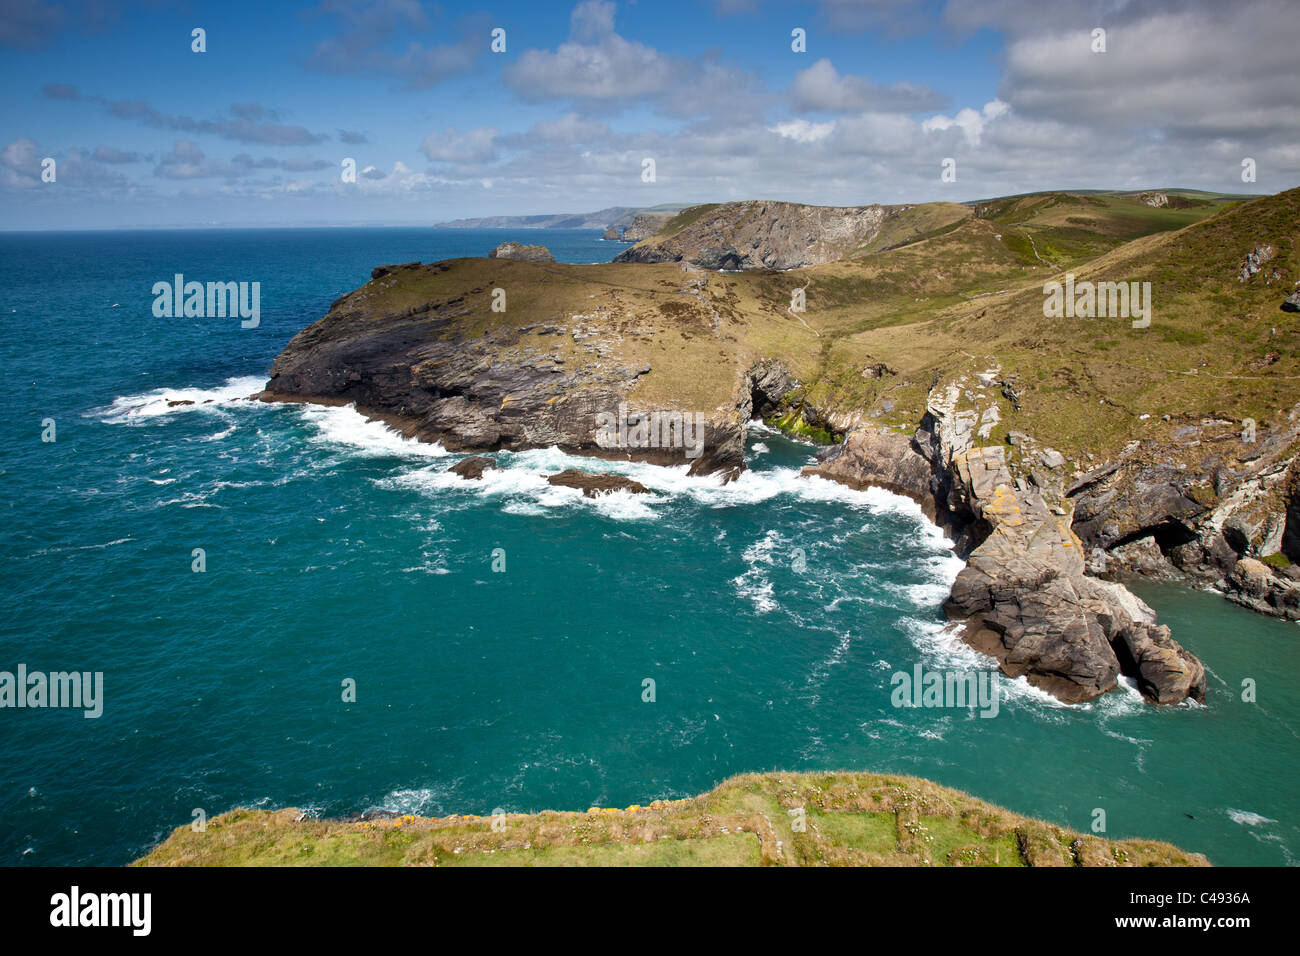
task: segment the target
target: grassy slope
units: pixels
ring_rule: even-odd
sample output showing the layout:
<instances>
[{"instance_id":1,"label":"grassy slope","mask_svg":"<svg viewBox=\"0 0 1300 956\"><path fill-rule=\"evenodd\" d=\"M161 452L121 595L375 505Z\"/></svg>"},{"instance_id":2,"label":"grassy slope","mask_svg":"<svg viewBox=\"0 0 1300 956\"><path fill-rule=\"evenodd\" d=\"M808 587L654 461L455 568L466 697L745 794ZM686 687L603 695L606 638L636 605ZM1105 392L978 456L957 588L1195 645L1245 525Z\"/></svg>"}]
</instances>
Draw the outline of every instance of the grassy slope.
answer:
<instances>
[{"instance_id":1,"label":"grassy slope","mask_svg":"<svg viewBox=\"0 0 1300 956\"><path fill-rule=\"evenodd\" d=\"M507 816L496 830L491 817L399 818L361 822L297 820L298 811L236 810L212 819L202 834L182 825L138 865L728 865L1144 866L1207 865L1204 858L1163 843L1141 840L1108 840L1022 817L956 791L917 778L861 773L747 775L731 778L704 796L641 807ZM806 824L800 833L790 810L805 809Z\"/></svg>"},{"instance_id":2,"label":"grassy slope","mask_svg":"<svg viewBox=\"0 0 1300 956\"><path fill-rule=\"evenodd\" d=\"M1278 306L1299 276L1300 189L1243 203L1202 202L1186 208L1157 209L1120 194L1036 194L973 204L974 216L947 202L908 208L887 220L884 235L895 247L791 272L711 273L703 296L682 292L687 275L677 264L545 265L485 259L454 260L445 272L404 273L369 284L359 297L388 313L436 299L456 302L463 313L461 331L476 333L497 325L588 324L615 331L620 338L608 360L652 365L632 399L647 405L709 410L733 402L744 369L758 358L781 357L809 386L809 398L829 411L871 412L892 405L879 419L902 426L916 424L932 384L997 366L1016 389L1021 409L998 397L1004 419L994 441L1013 429L1037 435L1080 462L1112 455L1132 438L1159 438L1188 420L1254 418L1265 428L1300 398L1300 329ZM1082 279L1152 282L1155 317L1151 329L1134 330L1127 319L1045 319L1042 285L1069 270ZM532 335L521 344L564 355L571 369L591 361L569 337ZM1246 252L1267 242L1279 251L1264 273L1243 284L1236 279ZM490 312L491 289L508 290L508 313ZM863 366L885 362L899 374L864 379ZM790 313L791 292L804 287L808 311ZM672 230L709 207L692 207L665 227Z\"/></svg>"},{"instance_id":3,"label":"grassy slope","mask_svg":"<svg viewBox=\"0 0 1300 956\"><path fill-rule=\"evenodd\" d=\"M1255 419L1264 427L1277 421L1300 397L1300 327L1278 307L1300 276L1300 189L1211 211L1212 215L1177 231L1170 219L1160 220L1165 229L1124 241L1142 215L1183 215L1187 210L1124 209L1088 241L1111 248L1092 259L1063 254L1043 264L1006 239L1014 228L1036 236L1040 254L1067 248L1074 234L1043 223L1062 214L1061 207L1000 209L993 218L977 218L939 236L876 256L750 280L778 291L808 283L806 320L820 335L816 399L835 407L870 409L887 396L896 408L884 420L916 422L931 383L998 366L1019 392L1020 412L1001 402L1004 426L995 439L1012 429L1033 433L1078 456L1111 454L1132 438L1161 438L1181 424L1206 418ZM1154 318L1151 328L1136 330L1126 318L1046 319L1042 314L1044 281L1062 278L1068 269L1080 279L1152 282ZM1247 251L1271 243L1279 255L1245 284L1236 279ZM885 361L900 375L864 381L858 371L868 361Z\"/></svg>"}]
</instances>

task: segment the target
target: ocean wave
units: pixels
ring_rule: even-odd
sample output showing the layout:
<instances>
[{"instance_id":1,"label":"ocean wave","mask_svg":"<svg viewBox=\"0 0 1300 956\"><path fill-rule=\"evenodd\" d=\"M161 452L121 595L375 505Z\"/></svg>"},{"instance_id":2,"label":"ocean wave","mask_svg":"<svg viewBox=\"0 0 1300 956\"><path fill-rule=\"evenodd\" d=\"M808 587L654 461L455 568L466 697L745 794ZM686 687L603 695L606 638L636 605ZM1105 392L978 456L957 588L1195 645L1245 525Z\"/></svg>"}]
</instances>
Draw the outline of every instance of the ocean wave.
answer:
<instances>
[{"instance_id":1,"label":"ocean wave","mask_svg":"<svg viewBox=\"0 0 1300 956\"><path fill-rule=\"evenodd\" d=\"M315 433L308 439L314 443L343 446L363 456L385 457L390 456L409 456L425 458L446 458L450 453L439 443L431 443L404 436L385 423L368 418L357 410L353 404L342 406L328 406L304 404L296 407L304 421L314 427Z\"/></svg>"},{"instance_id":2,"label":"ocean wave","mask_svg":"<svg viewBox=\"0 0 1300 956\"><path fill-rule=\"evenodd\" d=\"M107 406L91 410L89 414L108 424L137 424L163 416L200 411L211 411L243 401L264 388L265 378L246 376L227 379L224 384L215 388L160 388L145 392L116 398Z\"/></svg>"},{"instance_id":3,"label":"ocean wave","mask_svg":"<svg viewBox=\"0 0 1300 956\"><path fill-rule=\"evenodd\" d=\"M1276 823L1277 821L1273 819L1251 811L1245 811L1232 808L1227 808L1225 812L1234 823L1247 826L1260 826L1266 824Z\"/></svg>"}]
</instances>

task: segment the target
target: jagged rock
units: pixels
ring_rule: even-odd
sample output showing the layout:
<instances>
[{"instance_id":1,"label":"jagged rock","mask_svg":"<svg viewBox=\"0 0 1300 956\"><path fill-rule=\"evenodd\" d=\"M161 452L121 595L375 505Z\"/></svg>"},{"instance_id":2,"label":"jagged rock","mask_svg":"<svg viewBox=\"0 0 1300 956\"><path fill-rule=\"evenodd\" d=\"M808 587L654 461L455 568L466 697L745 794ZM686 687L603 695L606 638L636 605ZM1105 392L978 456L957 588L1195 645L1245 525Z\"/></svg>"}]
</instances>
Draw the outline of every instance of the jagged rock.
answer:
<instances>
[{"instance_id":1,"label":"jagged rock","mask_svg":"<svg viewBox=\"0 0 1300 956\"><path fill-rule=\"evenodd\" d=\"M1292 312L1300 312L1300 292L1294 292L1282 302L1280 307L1283 311Z\"/></svg>"},{"instance_id":2,"label":"jagged rock","mask_svg":"<svg viewBox=\"0 0 1300 956\"><path fill-rule=\"evenodd\" d=\"M1064 467L1065 463L1065 457L1053 449L1048 448L1042 451L1040 455L1040 459L1045 467L1052 469L1058 469Z\"/></svg>"},{"instance_id":3,"label":"jagged rock","mask_svg":"<svg viewBox=\"0 0 1300 956\"><path fill-rule=\"evenodd\" d=\"M1240 559L1225 578L1226 596L1232 602L1258 612L1291 620L1300 620L1300 584L1285 575L1279 574L1262 562L1248 557Z\"/></svg>"},{"instance_id":4,"label":"jagged rock","mask_svg":"<svg viewBox=\"0 0 1300 956\"><path fill-rule=\"evenodd\" d=\"M832 446L818 454L818 464L805 467L802 474L835 480L854 488L880 487L916 501L931 518L935 518L935 502L931 490L932 468L930 462L918 452L909 438L894 431L863 426L850 432L841 444Z\"/></svg>"},{"instance_id":5,"label":"jagged rock","mask_svg":"<svg viewBox=\"0 0 1300 956\"><path fill-rule=\"evenodd\" d=\"M547 482L552 485L579 489L585 497L591 498L621 490L636 494L649 493L649 489L640 483L625 476L607 473L593 474L574 469L570 469L548 477Z\"/></svg>"},{"instance_id":6,"label":"jagged rock","mask_svg":"<svg viewBox=\"0 0 1300 956\"><path fill-rule=\"evenodd\" d=\"M898 372L882 362L878 362L867 366L861 370L861 374L863 378L870 379L882 378L886 375L896 376Z\"/></svg>"},{"instance_id":7,"label":"jagged rock","mask_svg":"<svg viewBox=\"0 0 1300 956\"><path fill-rule=\"evenodd\" d=\"M1148 700L1164 704L1204 694L1204 672L1196 658L1158 630L1154 613L1122 585L1087 577L1083 546L1072 530L1067 510L1050 507L1039 491L1017 487L1008 467L1005 446L967 447L948 453L966 440L943 435L944 424L959 420L941 398L911 440L895 432L869 426L855 429L804 472L858 487L877 486L911 497L952 530L958 554L969 544L967 563L955 580L945 608L952 617L966 620L963 636L971 645L995 658L1006 674L1025 679L1067 702L1083 702L1114 689L1121 671L1133 673Z\"/></svg>"},{"instance_id":8,"label":"jagged rock","mask_svg":"<svg viewBox=\"0 0 1300 956\"><path fill-rule=\"evenodd\" d=\"M555 262L554 257L544 245L528 245L512 241L507 241L496 246L489 254L489 258L534 262Z\"/></svg>"},{"instance_id":9,"label":"jagged rock","mask_svg":"<svg viewBox=\"0 0 1300 956\"><path fill-rule=\"evenodd\" d=\"M1113 548L1108 552L1101 552L1105 557L1104 566L1109 573L1138 575L1165 580L1177 580L1180 576L1179 570L1160 548L1153 537L1148 536Z\"/></svg>"},{"instance_id":10,"label":"jagged rock","mask_svg":"<svg viewBox=\"0 0 1300 956\"><path fill-rule=\"evenodd\" d=\"M1140 623L1121 628L1114 644L1119 652L1122 670L1135 674L1140 692L1149 700L1161 705L1173 705L1187 698L1204 704L1206 684L1205 669L1201 662L1175 642L1166 626Z\"/></svg>"},{"instance_id":11,"label":"jagged rock","mask_svg":"<svg viewBox=\"0 0 1300 956\"><path fill-rule=\"evenodd\" d=\"M762 268L784 270L837 260L850 250L874 238L886 216L887 208L879 205L860 207L820 207L786 202L746 201L725 203L709 209L674 234L661 238L654 236L624 251L614 260L620 262L662 262L687 261L706 268L736 270Z\"/></svg>"},{"instance_id":12,"label":"jagged rock","mask_svg":"<svg viewBox=\"0 0 1300 956\"><path fill-rule=\"evenodd\" d=\"M466 479L481 480L485 471L490 470L500 470L500 467L494 459L483 456L471 456L460 461L449 468L449 472L457 474Z\"/></svg>"},{"instance_id":13,"label":"jagged rock","mask_svg":"<svg viewBox=\"0 0 1300 956\"><path fill-rule=\"evenodd\" d=\"M1252 249L1247 255L1240 272L1238 281L1244 282L1259 272L1264 263L1275 257L1275 251L1270 244Z\"/></svg>"}]
</instances>

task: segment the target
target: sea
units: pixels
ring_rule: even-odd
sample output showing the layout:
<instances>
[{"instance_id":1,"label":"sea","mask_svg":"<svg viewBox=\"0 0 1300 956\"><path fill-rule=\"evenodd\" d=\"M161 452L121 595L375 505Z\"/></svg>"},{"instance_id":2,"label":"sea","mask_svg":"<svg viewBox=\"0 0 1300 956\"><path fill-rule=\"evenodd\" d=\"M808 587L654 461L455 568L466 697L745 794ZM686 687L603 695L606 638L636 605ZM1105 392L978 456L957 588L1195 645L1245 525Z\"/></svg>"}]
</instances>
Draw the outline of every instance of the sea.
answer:
<instances>
[{"instance_id":1,"label":"sea","mask_svg":"<svg viewBox=\"0 0 1300 956\"><path fill-rule=\"evenodd\" d=\"M991 671L991 662L960 644L940 607L961 564L914 503L880 490L858 491L799 474L816 449L756 425L748 443L749 469L731 485L678 468L584 460L552 448L495 455L502 468L472 482L447 472L462 456L403 438L349 408L250 403L282 346L382 264L481 255L506 238L544 244L563 262L606 262L623 247L587 230L312 229L0 233L0 355L3 361L0 671L101 673L102 714L69 708L0 708L0 865L126 865L179 827L236 807L295 808L322 818L375 810L434 815L619 807L699 794L737 772L860 770L920 775L1015 810L1087 832L1167 840L1221 864L1293 865L1300 856L1300 628L1240 610L1213 593L1164 584L1135 588L1210 671L1206 706L1147 707L1130 684L1085 706L1065 706L1020 681L997 677L998 708L898 706L898 674ZM260 319L155 317L153 286L180 273L188 280L260 282ZM587 499L544 478L567 467L629 474L652 493Z\"/></svg>"}]
</instances>

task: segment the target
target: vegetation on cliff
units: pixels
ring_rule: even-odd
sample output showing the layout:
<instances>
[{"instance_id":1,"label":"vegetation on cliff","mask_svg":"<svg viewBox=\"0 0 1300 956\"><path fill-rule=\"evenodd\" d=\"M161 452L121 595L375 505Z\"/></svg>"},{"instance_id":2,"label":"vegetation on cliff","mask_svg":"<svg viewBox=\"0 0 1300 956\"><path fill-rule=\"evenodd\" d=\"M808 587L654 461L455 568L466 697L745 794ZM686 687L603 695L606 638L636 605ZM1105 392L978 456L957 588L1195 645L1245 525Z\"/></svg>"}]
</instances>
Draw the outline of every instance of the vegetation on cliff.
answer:
<instances>
[{"instance_id":1,"label":"vegetation on cliff","mask_svg":"<svg viewBox=\"0 0 1300 956\"><path fill-rule=\"evenodd\" d=\"M356 865L491 866L635 865L794 866L845 865L892 866L1205 866L1205 857L1159 842L1136 839L1110 840L1023 817L946 787L912 777L862 773L772 774L735 776L702 796L621 809L429 818L390 815L352 821L304 818L297 810L235 810L211 819L202 833L181 825L137 866L250 866Z\"/></svg>"}]
</instances>

